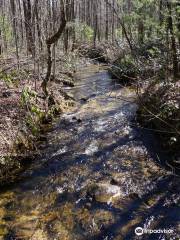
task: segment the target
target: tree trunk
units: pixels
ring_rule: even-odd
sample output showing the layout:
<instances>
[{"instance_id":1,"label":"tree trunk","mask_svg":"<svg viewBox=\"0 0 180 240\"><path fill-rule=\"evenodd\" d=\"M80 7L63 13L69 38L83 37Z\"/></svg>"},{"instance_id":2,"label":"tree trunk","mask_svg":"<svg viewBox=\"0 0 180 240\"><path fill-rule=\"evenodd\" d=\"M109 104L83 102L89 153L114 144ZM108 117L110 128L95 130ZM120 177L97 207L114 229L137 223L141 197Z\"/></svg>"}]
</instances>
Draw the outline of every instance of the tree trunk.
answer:
<instances>
[{"instance_id":1,"label":"tree trunk","mask_svg":"<svg viewBox=\"0 0 180 240\"><path fill-rule=\"evenodd\" d=\"M178 77L178 62L177 53L175 37L174 30L172 15L172 6L170 2L168 0L167 3L168 13L168 17L167 21L170 34L171 40L172 53L173 69L173 73L175 78Z\"/></svg>"},{"instance_id":2,"label":"tree trunk","mask_svg":"<svg viewBox=\"0 0 180 240\"><path fill-rule=\"evenodd\" d=\"M19 70L19 57L18 42L17 34L16 23L16 11L15 4L14 0L12 0L10 1L11 7L11 8L13 19L13 27L15 39L16 52L17 64Z\"/></svg>"},{"instance_id":3,"label":"tree trunk","mask_svg":"<svg viewBox=\"0 0 180 240\"><path fill-rule=\"evenodd\" d=\"M30 54L34 55L34 44L32 30L32 25L31 18L32 20L31 7L31 1L29 0L23 0L24 15L25 21L26 36L27 44L27 50Z\"/></svg>"},{"instance_id":4,"label":"tree trunk","mask_svg":"<svg viewBox=\"0 0 180 240\"><path fill-rule=\"evenodd\" d=\"M96 42L98 27L98 20L97 11L98 13L97 8L97 2L95 1L93 1L93 3L94 11L93 9L94 15L94 40L93 38L94 47L96 47Z\"/></svg>"},{"instance_id":5,"label":"tree trunk","mask_svg":"<svg viewBox=\"0 0 180 240\"><path fill-rule=\"evenodd\" d=\"M108 42L108 38L109 36L108 37L109 33L109 22L108 9L109 5L107 1L106 4L106 23L105 28L106 26L105 33L105 38Z\"/></svg>"},{"instance_id":6,"label":"tree trunk","mask_svg":"<svg viewBox=\"0 0 180 240\"><path fill-rule=\"evenodd\" d=\"M47 85L48 82L51 76L52 63L51 52L51 45L56 43L58 41L62 34L66 26L66 20L65 13L64 4L63 0L61 0L61 22L58 31L52 36L46 40L47 50L47 56L48 54L47 63L47 70L46 77L44 79L42 83L42 88L44 93L46 97L48 96Z\"/></svg>"},{"instance_id":7,"label":"tree trunk","mask_svg":"<svg viewBox=\"0 0 180 240\"><path fill-rule=\"evenodd\" d=\"M145 43L144 42L144 24L142 20L140 19L138 22L138 42L141 44Z\"/></svg>"}]
</instances>

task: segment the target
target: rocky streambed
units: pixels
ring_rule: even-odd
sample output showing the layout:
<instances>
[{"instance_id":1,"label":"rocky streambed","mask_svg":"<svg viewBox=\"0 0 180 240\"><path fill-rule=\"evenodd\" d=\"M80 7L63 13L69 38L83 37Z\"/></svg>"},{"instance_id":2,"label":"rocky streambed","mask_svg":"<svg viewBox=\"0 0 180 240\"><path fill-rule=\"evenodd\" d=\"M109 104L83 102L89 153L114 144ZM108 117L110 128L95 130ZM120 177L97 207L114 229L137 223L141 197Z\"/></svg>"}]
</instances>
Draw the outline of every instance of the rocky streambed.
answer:
<instances>
[{"instance_id":1,"label":"rocky streambed","mask_svg":"<svg viewBox=\"0 0 180 240\"><path fill-rule=\"evenodd\" d=\"M158 148L158 144L150 131L139 128L134 120L137 108L134 89L126 87L122 87L113 80L104 66L90 65L82 67L76 75L77 80L74 87L66 87L65 91L78 101L76 106L64 115L54 127L52 132L48 133L48 144L43 147L43 155L35 161L32 165L23 175L20 181L7 189L1 189L0 198L0 239L63 240L94 240L155 239L178 239L180 231L179 226L180 215L179 208L179 190L180 182L179 177L161 165L161 160L166 157ZM138 236L134 233L137 227L148 229L170 229L171 233L155 233Z\"/></svg>"}]
</instances>

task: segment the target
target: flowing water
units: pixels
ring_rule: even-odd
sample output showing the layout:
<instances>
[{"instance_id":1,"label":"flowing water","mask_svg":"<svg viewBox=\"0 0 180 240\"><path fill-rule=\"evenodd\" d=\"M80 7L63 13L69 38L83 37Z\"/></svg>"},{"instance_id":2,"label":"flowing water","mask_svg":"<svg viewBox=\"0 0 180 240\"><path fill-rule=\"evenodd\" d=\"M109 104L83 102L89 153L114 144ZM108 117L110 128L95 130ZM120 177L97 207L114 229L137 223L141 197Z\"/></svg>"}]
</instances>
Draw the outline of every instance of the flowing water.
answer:
<instances>
[{"instance_id":1,"label":"flowing water","mask_svg":"<svg viewBox=\"0 0 180 240\"><path fill-rule=\"evenodd\" d=\"M163 167L161 163L162 154L155 152L158 148L151 132L138 128L134 120L137 108L134 90L127 87L122 87L113 80L104 67L95 65L88 65L75 75L77 79L75 88L64 89L77 100L76 106L67 113L62 115L60 120L48 134L48 141L42 157L36 160L32 165L23 175L21 181L0 193L0 239L63 240L97 240L152 239L179 239L179 227L180 214L178 205L179 201L178 191L180 184L179 178ZM140 236L135 235L135 227L151 229L169 229L171 233L144 234Z\"/></svg>"}]
</instances>

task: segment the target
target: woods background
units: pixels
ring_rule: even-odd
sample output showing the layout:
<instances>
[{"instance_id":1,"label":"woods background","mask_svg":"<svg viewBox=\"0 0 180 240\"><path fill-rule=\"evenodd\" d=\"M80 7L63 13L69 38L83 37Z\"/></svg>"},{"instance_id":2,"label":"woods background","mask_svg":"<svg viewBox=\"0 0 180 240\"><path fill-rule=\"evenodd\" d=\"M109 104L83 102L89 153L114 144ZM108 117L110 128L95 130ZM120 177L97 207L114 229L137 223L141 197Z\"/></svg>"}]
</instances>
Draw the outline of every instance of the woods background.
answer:
<instances>
[{"instance_id":1,"label":"woods background","mask_svg":"<svg viewBox=\"0 0 180 240\"><path fill-rule=\"evenodd\" d=\"M18 62L21 54L32 55L38 63L43 58L46 53L46 40L58 30L62 17L62 9L65 13L65 17L68 24L64 32L62 41L54 44L53 51L54 57L59 49L64 49L64 51L73 50L78 47L81 42L91 42L95 45L99 42L105 41L109 43L120 45L121 41L125 40L131 49L135 48L138 44L142 44L153 39L153 41L160 41L165 44L168 48L174 64L174 73L177 73L178 66L177 55L177 49L180 43L180 7L178 1L172 0L171 1L163 0L156 1L152 0L130 0L126 1L120 0L76 0L35 0L0 0L0 55L16 52Z\"/></svg>"}]
</instances>

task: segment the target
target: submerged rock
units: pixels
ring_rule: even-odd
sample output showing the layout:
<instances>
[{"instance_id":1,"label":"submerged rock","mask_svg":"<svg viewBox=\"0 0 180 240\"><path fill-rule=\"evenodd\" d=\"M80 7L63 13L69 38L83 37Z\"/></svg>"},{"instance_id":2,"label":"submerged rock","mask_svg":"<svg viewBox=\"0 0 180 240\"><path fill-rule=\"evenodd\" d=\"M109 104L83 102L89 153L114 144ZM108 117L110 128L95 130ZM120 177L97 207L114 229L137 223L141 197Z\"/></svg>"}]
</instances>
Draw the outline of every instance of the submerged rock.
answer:
<instances>
[{"instance_id":1,"label":"submerged rock","mask_svg":"<svg viewBox=\"0 0 180 240\"><path fill-rule=\"evenodd\" d=\"M87 196L92 198L94 200L101 203L105 203L110 204L117 200L118 199L123 197L124 195L124 194L119 186L113 185L109 183L105 182L101 182L103 183L99 183L89 186L87 190Z\"/></svg>"}]
</instances>

